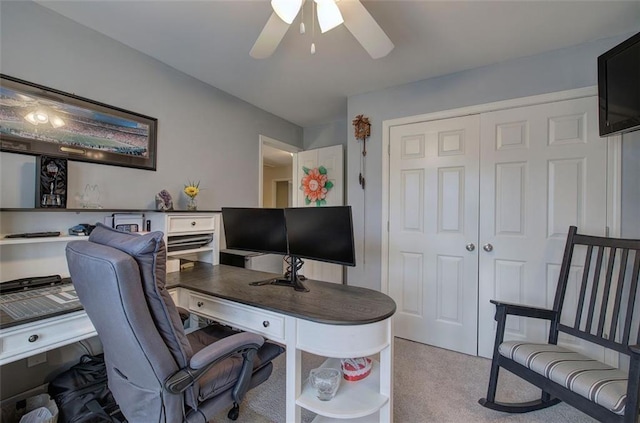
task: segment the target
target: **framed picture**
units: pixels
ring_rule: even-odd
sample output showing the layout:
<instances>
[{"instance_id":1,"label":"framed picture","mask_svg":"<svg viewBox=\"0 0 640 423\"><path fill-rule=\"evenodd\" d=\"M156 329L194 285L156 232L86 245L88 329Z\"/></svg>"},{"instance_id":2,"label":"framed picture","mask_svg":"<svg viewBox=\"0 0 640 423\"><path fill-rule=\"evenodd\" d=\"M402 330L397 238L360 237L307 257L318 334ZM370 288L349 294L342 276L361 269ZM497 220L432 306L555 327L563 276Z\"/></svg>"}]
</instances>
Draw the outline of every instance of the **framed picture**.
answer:
<instances>
[{"instance_id":1,"label":"framed picture","mask_svg":"<svg viewBox=\"0 0 640 423\"><path fill-rule=\"evenodd\" d=\"M72 160L138 168L156 171L157 119L146 116L4 75L0 75L0 151L67 158Z\"/></svg>"}]
</instances>

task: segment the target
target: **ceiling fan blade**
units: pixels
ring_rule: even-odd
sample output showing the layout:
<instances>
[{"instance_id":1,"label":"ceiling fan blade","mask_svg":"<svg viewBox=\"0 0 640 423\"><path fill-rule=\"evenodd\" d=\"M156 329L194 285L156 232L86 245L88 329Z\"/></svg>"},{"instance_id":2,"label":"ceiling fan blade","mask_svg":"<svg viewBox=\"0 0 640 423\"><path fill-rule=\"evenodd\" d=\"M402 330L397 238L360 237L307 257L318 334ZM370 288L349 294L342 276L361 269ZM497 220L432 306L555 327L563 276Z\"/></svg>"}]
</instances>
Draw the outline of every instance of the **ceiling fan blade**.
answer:
<instances>
[{"instance_id":1,"label":"ceiling fan blade","mask_svg":"<svg viewBox=\"0 0 640 423\"><path fill-rule=\"evenodd\" d=\"M386 34L359 0L343 0L336 2L344 19L344 24L347 28L369 54L374 59L381 58L387 55L394 47L394 45Z\"/></svg>"},{"instance_id":2,"label":"ceiling fan blade","mask_svg":"<svg viewBox=\"0 0 640 423\"><path fill-rule=\"evenodd\" d=\"M279 18L275 12L271 14L271 15L250 51L250 56L257 59L262 59L271 56L281 41L290 26Z\"/></svg>"}]
</instances>

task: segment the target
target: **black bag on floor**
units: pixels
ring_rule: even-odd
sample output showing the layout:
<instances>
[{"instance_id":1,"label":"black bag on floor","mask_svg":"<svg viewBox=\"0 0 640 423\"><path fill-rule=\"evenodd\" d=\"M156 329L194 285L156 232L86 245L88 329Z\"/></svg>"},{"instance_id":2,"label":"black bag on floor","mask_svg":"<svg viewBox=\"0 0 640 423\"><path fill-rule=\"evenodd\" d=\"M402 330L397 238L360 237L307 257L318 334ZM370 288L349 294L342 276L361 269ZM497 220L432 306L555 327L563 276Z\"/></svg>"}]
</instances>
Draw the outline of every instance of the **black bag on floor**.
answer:
<instances>
[{"instance_id":1,"label":"black bag on floor","mask_svg":"<svg viewBox=\"0 0 640 423\"><path fill-rule=\"evenodd\" d=\"M54 378L48 385L48 393L58 406L59 412L58 422L63 423L89 423L124 422L116 402L107 386L107 374L103 354L93 356L86 355L82 356L79 363Z\"/></svg>"}]
</instances>

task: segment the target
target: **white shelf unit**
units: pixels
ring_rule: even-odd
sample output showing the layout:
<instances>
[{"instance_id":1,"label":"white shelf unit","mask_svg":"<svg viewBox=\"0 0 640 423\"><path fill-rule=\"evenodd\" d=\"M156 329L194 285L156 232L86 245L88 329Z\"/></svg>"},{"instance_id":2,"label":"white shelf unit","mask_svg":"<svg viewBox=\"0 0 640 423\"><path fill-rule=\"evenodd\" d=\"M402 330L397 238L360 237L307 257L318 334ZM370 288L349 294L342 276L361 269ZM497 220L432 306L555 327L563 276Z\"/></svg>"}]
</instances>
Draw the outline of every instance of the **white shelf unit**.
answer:
<instances>
[{"instance_id":1,"label":"white shelf unit","mask_svg":"<svg viewBox=\"0 0 640 423\"><path fill-rule=\"evenodd\" d=\"M319 401L308 381L308 374L302 380L294 379L288 374L288 380L294 386L300 382L300 391L295 400L295 406L308 410L318 415L313 422L331 422L356 423L371 422L390 423L393 419L392 415L393 405L393 341L391 318L382 321L360 325L330 325L298 319L296 323L295 356L301 357L300 351L305 351L326 358L321 367L341 368L340 358L368 357L378 355L380 359L372 361L372 372L365 378L358 381L350 381L342 380L335 397L328 401ZM291 392L296 392L294 387Z\"/></svg>"},{"instance_id":2,"label":"white shelf unit","mask_svg":"<svg viewBox=\"0 0 640 423\"><path fill-rule=\"evenodd\" d=\"M67 236L68 228L81 223L94 224L115 213L143 213L146 219L152 220L152 229L164 232L166 241L168 236L202 233L214 234L213 241L206 246L174 253L181 255L188 254L198 259L214 264L218 264L218 248L219 223L218 212L168 213L138 210L94 210L74 209L70 210L22 209L2 209L0 213L0 234L58 231L62 234L56 237L24 238L0 238L0 283L22 278L55 275L69 277L65 251L67 243L71 241L89 239L85 236ZM53 317L26 324L0 329L0 366L38 353L60 347L97 335L85 311L79 311L74 313Z\"/></svg>"},{"instance_id":3,"label":"white shelf unit","mask_svg":"<svg viewBox=\"0 0 640 423\"><path fill-rule=\"evenodd\" d=\"M54 237L48 237L26 238L13 238L7 239L3 237L6 235L0 235L0 245L7 245L30 244L44 243L59 242L66 242L86 238L86 236L64 236L62 235Z\"/></svg>"},{"instance_id":4,"label":"white shelf unit","mask_svg":"<svg viewBox=\"0 0 640 423\"><path fill-rule=\"evenodd\" d=\"M38 276L59 275L63 277L69 276L65 253L66 244L71 241L87 239L87 236L68 236L68 229L80 223L94 224L98 222L103 222L104 218L113 212L105 210L70 210L24 209L8 210L0 211L0 234L4 234L0 240L0 251L1 259L0 282L21 278ZM57 231L62 235L55 237L23 238L3 238L7 234L40 232Z\"/></svg>"},{"instance_id":5,"label":"white shelf unit","mask_svg":"<svg viewBox=\"0 0 640 423\"><path fill-rule=\"evenodd\" d=\"M371 373L364 379L357 381L349 381L342 379L335 397L328 401L322 401L317 398L314 388L310 386L308 379L304 382L302 392L295 403L306 409L327 418L346 419L344 418L355 419L367 416L371 422L371 415L378 412L390 399L380 393L380 366L378 361L373 361ZM328 358L320 367L324 367L340 369L341 365L340 359Z\"/></svg>"},{"instance_id":6,"label":"white shelf unit","mask_svg":"<svg viewBox=\"0 0 640 423\"><path fill-rule=\"evenodd\" d=\"M220 213L214 212L207 213L201 212L196 213L182 212L169 212L167 213L150 213L144 217L151 221L151 231L160 230L164 232L164 239L167 246L167 257L187 258L191 260L204 262L214 264L219 264L219 253L220 249L219 245L220 233ZM171 241L173 237L193 236L196 235L213 235L212 241L205 245L193 248L171 251Z\"/></svg>"}]
</instances>

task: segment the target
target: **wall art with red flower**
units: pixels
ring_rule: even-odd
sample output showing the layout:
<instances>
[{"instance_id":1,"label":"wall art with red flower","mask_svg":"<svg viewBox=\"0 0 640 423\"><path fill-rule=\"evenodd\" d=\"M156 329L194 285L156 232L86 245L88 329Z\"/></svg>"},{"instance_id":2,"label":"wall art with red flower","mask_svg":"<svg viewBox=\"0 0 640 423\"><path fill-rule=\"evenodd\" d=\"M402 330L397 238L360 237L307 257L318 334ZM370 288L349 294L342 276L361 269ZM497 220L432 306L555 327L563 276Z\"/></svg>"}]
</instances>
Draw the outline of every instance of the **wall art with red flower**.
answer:
<instances>
[{"instance_id":1,"label":"wall art with red flower","mask_svg":"<svg viewBox=\"0 0 640 423\"><path fill-rule=\"evenodd\" d=\"M328 180L327 170L324 166L320 166L312 169L303 166L302 169L305 175L302 179L300 189L303 190L305 198L305 204L309 205L314 202L316 206L321 206L326 204L326 196L333 186L332 182Z\"/></svg>"}]
</instances>

